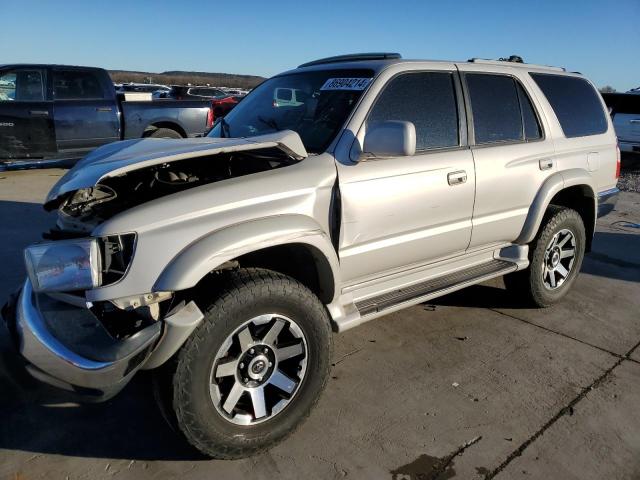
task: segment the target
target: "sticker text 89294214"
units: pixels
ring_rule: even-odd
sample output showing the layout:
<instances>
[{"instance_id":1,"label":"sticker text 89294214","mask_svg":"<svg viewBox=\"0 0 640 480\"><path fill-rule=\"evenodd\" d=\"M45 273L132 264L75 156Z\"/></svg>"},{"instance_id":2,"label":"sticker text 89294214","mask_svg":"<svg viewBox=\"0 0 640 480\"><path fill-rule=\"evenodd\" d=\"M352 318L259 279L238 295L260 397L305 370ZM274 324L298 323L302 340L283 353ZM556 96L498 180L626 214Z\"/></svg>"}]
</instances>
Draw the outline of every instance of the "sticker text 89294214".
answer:
<instances>
[{"instance_id":1,"label":"sticker text 89294214","mask_svg":"<svg viewBox=\"0 0 640 480\"><path fill-rule=\"evenodd\" d=\"M357 91L364 90L368 86L371 81L370 78L329 78L323 85L320 90L322 91L333 90L342 90Z\"/></svg>"}]
</instances>

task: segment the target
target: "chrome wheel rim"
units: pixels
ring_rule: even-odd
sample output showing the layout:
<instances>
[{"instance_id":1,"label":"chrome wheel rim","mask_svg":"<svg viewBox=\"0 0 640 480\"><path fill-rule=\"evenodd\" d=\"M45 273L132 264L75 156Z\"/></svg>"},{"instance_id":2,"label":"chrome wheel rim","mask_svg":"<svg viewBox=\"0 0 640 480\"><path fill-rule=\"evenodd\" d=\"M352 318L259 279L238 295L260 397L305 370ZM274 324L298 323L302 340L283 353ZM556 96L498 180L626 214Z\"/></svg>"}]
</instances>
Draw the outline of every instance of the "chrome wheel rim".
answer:
<instances>
[{"instance_id":1,"label":"chrome wheel rim","mask_svg":"<svg viewBox=\"0 0 640 480\"><path fill-rule=\"evenodd\" d=\"M553 236L546 248L543 263L542 279L546 288L550 290L554 290L562 286L569 276L573 268L576 256L576 242L575 235L569 229L562 229Z\"/></svg>"},{"instance_id":2,"label":"chrome wheel rim","mask_svg":"<svg viewBox=\"0 0 640 480\"><path fill-rule=\"evenodd\" d=\"M210 377L210 395L216 409L225 420L238 425L253 425L270 419L282 412L290 403L298 391L306 372L307 360L307 342L301 328L291 319L283 315L273 313L255 317L245 322L226 338L216 355L213 362Z\"/></svg>"}]
</instances>

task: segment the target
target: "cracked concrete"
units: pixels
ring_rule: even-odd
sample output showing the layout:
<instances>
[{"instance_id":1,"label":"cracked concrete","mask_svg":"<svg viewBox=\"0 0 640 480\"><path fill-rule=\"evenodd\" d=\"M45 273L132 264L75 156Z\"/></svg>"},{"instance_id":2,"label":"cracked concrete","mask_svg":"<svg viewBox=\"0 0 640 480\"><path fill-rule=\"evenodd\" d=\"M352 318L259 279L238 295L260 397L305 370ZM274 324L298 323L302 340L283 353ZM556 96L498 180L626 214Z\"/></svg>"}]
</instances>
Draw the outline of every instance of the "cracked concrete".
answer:
<instances>
[{"instance_id":1,"label":"cracked concrete","mask_svg":"<svg viewBox=\"0 0 640 480\"><path fill-rule=\"evenodd\" d=\"M265 454L241 461L225 462L202 459L182 444L165 425L152 403L148 375L140 375L119 396L106 404L85 406L61 403L40 388L19 389L8 381L0 363L0 480L19 478L47 478L54 472L58 478L124 479L171 478L178 476L185 480L204 478L445 478L483 479L540 478L636 478L640 477L640 417L637 408L640 398L640 348L625 357L640 341L640 268L640 233L615 222L640 221L640 194L624 193L616 212L601 221L594 245L595 256L586 258L583 273L566 301L547 310L528 310L512 303L497 280L388 316L337 336L333 373L326 391L309 420L288 440ZM0 253L0 295L3 299L24 277L20 250L52 222L38 204L60 171L5 172L0 177L0 222L4 248ZM7 346L6 332L0 329L0 348Z\"/></svg>"}]
</instances>

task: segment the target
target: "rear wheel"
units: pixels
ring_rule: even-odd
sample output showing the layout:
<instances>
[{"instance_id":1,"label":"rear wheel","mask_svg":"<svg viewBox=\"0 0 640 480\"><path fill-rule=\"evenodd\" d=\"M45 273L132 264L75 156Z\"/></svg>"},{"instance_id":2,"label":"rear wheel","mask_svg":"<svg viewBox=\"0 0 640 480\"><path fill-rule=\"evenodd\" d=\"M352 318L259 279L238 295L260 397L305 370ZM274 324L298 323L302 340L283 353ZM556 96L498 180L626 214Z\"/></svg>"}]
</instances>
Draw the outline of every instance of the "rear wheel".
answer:
<instances>
[{"instance_id":1,"label":"rear wheel","mask_svg":"<svg viewBox=\"0 0 640 480\"><path fill-rule=\"evenodd\" d=\"M157 128L147 135L147 137L156 138L164 138L179 139L183 138L181 134L173 129L167 128Z\"/></svg>"},{"instance_id":2,"label":"rear wheel","mask_svg":"<svg viewBox=\"0 0 640 480\"><path fill-rule=\"evenodd\" d=\"M538 234L530 246L530 265L528 269L510 274L504 277L505 285L508 291L522 298L528 303L541 307L547 307L563 298L568 292L576 278L581 266L584 255L586 240L585 228L581 217L575 210L554 206L550 206L544 218Z\"/></svg>"},{"instance_id":3,"label":"rear wheel","mask_svg":"<svg viewBox=\"0 0 640 480\"><path fill-rule=\"evenodd\" d=\"M170 395L176 426L189 442L206 455L217 458L242 458L267 448L285 438L307 417L324 387L328 378L332 345L330 322L324 306L308 289L295 280L271 271L258 269L242 269L229 275L226 290L204 309L205 318L174 359L175 367L171 369Z\"/></svg>"}]
</instances>

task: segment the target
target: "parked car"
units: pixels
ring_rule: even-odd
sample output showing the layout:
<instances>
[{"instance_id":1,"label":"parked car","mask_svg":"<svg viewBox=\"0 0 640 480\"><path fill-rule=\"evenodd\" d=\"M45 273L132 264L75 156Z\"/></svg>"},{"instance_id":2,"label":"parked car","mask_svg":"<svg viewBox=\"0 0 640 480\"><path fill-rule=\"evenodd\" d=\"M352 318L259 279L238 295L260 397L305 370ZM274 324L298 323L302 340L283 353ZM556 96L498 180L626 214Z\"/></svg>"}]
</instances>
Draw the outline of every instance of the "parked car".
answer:
<instances>
[{"instance_id":1,"label":"parked car","mask_svg":"<svg viewBox=\"0 0 640 480\"><path fill-rule=\"evenodd\" d=\"M178 141L129 140L96 149L59 180L48 195L44 208L58 211L57 226L46 234L52 240L27 247L25 254L28 276L21 290L2 310L17 347L33 376L97 401L119 392L141 368L153 371L156 396L168 419L199 451L217 458L240 458L262 450L285 438L307 417L327 382L331 364L332 329L340 332L395 311L504 274L508 291L531 306L545 307L560 301L575 283L585 252L590 250L597 217L610 211L616 198L619 161L614 130L600 95L584 76L557 68L499 61L442 62L402 60L398 54L369 54L337 57L311 62L265 81L212 129L207 138ZM283 87L305 92L304 105L273 106L274 95Z\"/></svg>"},{"instance_id":2,"label":"parked car","mask_svg":"<svg viewBox=\"0 0 640 480\"><path fill-rule=\"evenodd\" d=\"M183 86L173 85L170 92L167 93L167 98L184 99L219 99L229 96L226 92L220 89L212 87L188 86Z\"/></svg>"},{"instance_id":3,"label":"parked car","mask_svg":"<svg viewBox=\"0 0 640 480\"><path fill-rule=\"evenodd\" d=\"M124 83L116 86L116 90L120 93L125 92L142 92L155 94L171 92L171 87L165 85L157 84L128 83Z\"/></svg>"},{"instance_id":4,"label":"parked car","mask_svg":"<svg viewBox=\"0 0 640 480\"><path fill-rule=\"evenodd\" d=\"M178 138L201 136L210 128L213 120L213 107L209 101L190 100L177 102L125 101L116 93L107 71L96 68L49 65L2 65L0 71L0 167L23 167L75 161L96 147L122 139L150 137Z\"/></svg>"},{"instance_id":5,"label":"parked car","mask_svg":"<svg viewBox=\"0 0 640 480\"><path fill-rule=\"evenodd\" d=\"M637 158L640 154L640 96L636 93L603 93L603 97L609 109L617 135L621 151Z\"/></svg>"}]
</instances>

